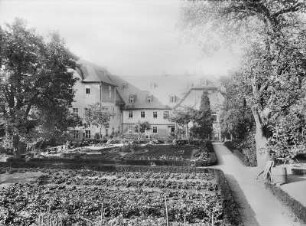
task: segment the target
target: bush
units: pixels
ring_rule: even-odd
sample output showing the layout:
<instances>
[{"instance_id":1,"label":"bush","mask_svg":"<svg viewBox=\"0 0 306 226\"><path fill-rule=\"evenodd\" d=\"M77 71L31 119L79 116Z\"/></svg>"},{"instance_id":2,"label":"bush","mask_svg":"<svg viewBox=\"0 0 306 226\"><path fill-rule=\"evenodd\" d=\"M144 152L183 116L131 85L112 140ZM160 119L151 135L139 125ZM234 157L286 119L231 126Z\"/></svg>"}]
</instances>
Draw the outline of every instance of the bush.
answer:
<instances>
[{"instance_id":1,"label":"bush","mask_svg":"<svg viewBox=\"0 0 306 226\"><path fill-rule=\"evenodd\" d=\"M284 191L280 188L272 184L266 183L266 187L271 190L274 195L282 202L289 207L296 216L305 223L306 223L306 207L301 204L301 203L294 199Z\"/></svg>"},{"instance_id":2,"label":"bush","mask_svg":"<svg viewBox=\"0 0 306 226\"><path fill-rule=\"evenodd\" d=\"M256 156L256 152L255 141L253 136L247 136L250 138L244 141L237 141L239 140L233 141L228 141L224 142L224 145L234 154L242 161L244 165L253 167L257 166Z\"/></svg>"},{"instance_id":3,"label":"bush","mask_svg":"<svg viewBox=\"0 0 306 226\"><path fill-rule=\"evenodd\" d=\"M221 191L221 196L223 200L223 207L225 216L226 224L224 225L242 225L242 220L239 211L239 206L235 200L233 196L232 192L223 172L220 170L215 170L215 174L217 175L217 181L220 187Z\"/></svg>"}]
</instances>

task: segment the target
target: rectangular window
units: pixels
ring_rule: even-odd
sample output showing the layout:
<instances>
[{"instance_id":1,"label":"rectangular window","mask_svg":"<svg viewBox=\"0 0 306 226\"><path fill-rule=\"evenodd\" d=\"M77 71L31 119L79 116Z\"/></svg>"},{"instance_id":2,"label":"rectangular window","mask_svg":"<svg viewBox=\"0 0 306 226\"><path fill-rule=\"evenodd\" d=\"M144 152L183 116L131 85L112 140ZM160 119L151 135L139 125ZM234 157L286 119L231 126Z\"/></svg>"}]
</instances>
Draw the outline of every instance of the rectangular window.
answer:
<instances>
[{"instance_id":1,"label":"rectangular window","mask_svg":"<svg viewBox=\"0 0 306 226\"><path fill-rule=\"evenodd\" d=\"M73 134L74 139L78 139L79 137L79 131L75 130L74 129Z\"/></svg>"},{"instance_id":2,"label":"rectangular window","mask_svg":"<svg viewBox=\"0 0 306 226\"><path fill-rule=\"evenodd\" d=\"M168 119L169 117L169 111L164 111L163 113L163 117L164 119Z\"/></svg>"},{"instance_id":3,"label":"rectangular window","mask_svg":"<svg viewBox=\"0 0 306 226\"><path fill-rule=\"evenodd\" d=\"M91 138L91 131L89 130L85 130L85 138Z\"/></svg>"},{"instance_id":4,"label":"rectangular window","mask_svg":"<svg viewBox=\"0 0 306 226\"><path fill-rule=\"evenodd\" d=\"M129 111L129 118L133 118L133 111Z\"/></svg>"},{"instance_id":5,"label":"rectangular window","mask_svg":"<svg viewBox=\"0 0 306 226\"><path fill-rule=\"evenodd\" d=\"M157 112L153 112L153 118L157 118Z\"/></svg>"},{"instance_id":6,"label":"rectangular window","mask_svg":"<svg viewBox=\"0 0 306 226\"><path fill-rule=\"evenodd\" d=\"M174 133L175 131L175 127L171 127L171 133Z\"/></svg>"},{"instance_id":7,"label":"rectangular window","mask_svg":"<svg viewBox=\"0 0 306 226\"><path fill-rule=\"evenodd\" d=\"M73 108L73 114L79 115L78 114L78 108Z\"/></svg>"},{"instance_id":8,"label":"rectangular window","mask_svg":"<svg viewBox=\"0 0 306 226\"><path fill-rule=\"evenodd\" d=\"M107 137L108 135L108 128L105 129L106 135Z\"/></svg>"},{"instance_id":9,"label":"rectangular window","mask_svg":"<svg viewBox=\"0 0 306 226\"><path fill-rule=\"evenodd\" d=\"M145 112L143 110L141 113L141 118L145 118Z\"/></svg>"},{"instance_id":10,"label":"rectangular window","mask_svg":"<svg viewBox=\"0 0 306 226\"><path fill-rule=\"evenodd\" d=\"M112 96L112 88L113 87L109 86L109 98L113 97Z\"/></svg>"},{"instance_id":11,"label":"rectangular window","mask_svg":"<svg viewBox=\"0 0 306 226\"><path fill-rule=\"evenodd\" d=\"M90 94L90 88L86 88L86 94Z\"/></svg>"},{"instance_id":12,"label":"rectangular window","mask_svg":"<svg viewBox=\"0 0 306 226\"><path fill-rule=\"evenodd\" d=\"M153 126L153 133L157 133L157 127L155 126Z\"/></svg>"}]
</instances>

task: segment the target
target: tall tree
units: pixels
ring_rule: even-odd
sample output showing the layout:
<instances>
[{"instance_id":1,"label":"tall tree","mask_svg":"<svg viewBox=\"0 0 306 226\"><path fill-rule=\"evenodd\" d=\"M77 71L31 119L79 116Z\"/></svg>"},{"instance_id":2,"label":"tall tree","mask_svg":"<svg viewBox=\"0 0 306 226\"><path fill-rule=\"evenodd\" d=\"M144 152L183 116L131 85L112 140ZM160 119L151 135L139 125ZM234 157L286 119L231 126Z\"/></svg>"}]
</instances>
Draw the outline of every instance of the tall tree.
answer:
<instances>
[{"instance_id":1,"label":"tall tree","mask_svg":"<svg viewBox=\"0 0 306 226\"><path fill-rule=\"evenodd\" d=\"M185 108L175 109L171 115L170 118L171 121L176 123L178 128L176 132L179 133L181 129L185 129L185 132L188 139L189 130L188 125L191 122L193 122L196 112L196 110L192 108L187 107ZM181 134L176 134L179 135Z\"/></svg>"},{"instance_id":2,"label":"tall tree","mask_svg":"<svg viewBox=\"0 0 306 226\"><path fill-rule=\"evenodd\" d=\"M1 102L4 103L4 107L0 109L5 121L8 135L14 134L24 141L42 136L45 132L50 134L51 130L60 133L64 132L72 122L68 108L73 100L74 95L73 86L75 82L72 69L75 69L75 60L70 54L58 34L52 34L48 40L36 34L35 30L27 28L25 24L22 20L17 19L14 23L1 28L0 51L1 66L0 67L1 81L0 85L1 97Z\"/></svg>"},{"instance_id":3,"label":"tall tree","mask_svg":"<svg viewBox=\"0 0 306 226\"><path fill-rule=\"evenodd\" d=\"M236 74L233 74L229 77L221 78L221 82L226 91L222 92L225 99L220 118L221 125L222 135L228 138L230 137L236 140L243 141L247 137L249 133L254 133L253 129L255 126L255 124L251 109L246 100L241 94L240 88L239 79Z\"/></svg>"},{"instance_id":4,"label":"tall tree","mask_svg":"<svg viewBox=\"0 0 306 226\"><path fill-rule=\"evenodd\" d=\"M191 132L197 137L203 139L211 139L212 134L213 130L213 119L211 110L210 105L210 101L208 96L208 92L204 91L201 97L200 109L196 113L195 117L194 118L194 124L192 128L191 127Z\"/></svg>"},{"instance_id":5,"label":"tall tree","mask_svg":"<svg viewBox=\"0 0 306 226\"><path fill-rule=\"evenodd\" d=\"M306 34L304 13L306 9L305 2L300 0L291 0L287 1L279 0L265 1L253 0L243 0L239 1L210 1L194 6L185 11L187 19L192 22L197 21L204 24L208 21L215 26L217 22L221 24L213 28L223 34L224 39L231 40L236 39L243 43L245 48L241 67L239 68L241 92L251 108L256 127L256 139L257 161L261 168L270 156L267 147L268 140L274 132L273 128L282 118L287 116L293 110L292 108L300 100L304 93L304 82L306 63L305 58Z\"/></svg>"},{"instance_id":6,"label":"tall tree","mask_svg":"<svg viewBox=\"0 0 306 226\"><path fill-rule=\"evenodd\" d=\"M86 123L94 125L99 127L100 129L100 138L102 135L102 128L104 127L106 128L109 124L111 114L108 111L104 110L100 103L95 103L97 104L90 105L88 109L86 110L85 115L85 119Z\"/></svg>"}]
</instances>

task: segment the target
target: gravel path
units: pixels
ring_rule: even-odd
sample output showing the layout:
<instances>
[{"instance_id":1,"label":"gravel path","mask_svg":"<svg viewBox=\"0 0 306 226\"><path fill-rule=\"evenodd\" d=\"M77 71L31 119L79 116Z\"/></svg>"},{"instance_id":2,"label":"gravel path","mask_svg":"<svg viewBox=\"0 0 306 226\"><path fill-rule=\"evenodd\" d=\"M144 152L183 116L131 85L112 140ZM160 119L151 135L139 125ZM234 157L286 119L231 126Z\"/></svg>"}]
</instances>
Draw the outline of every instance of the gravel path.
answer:
<instances>
[{"instance_id":1,"label":"gravel path","mask_svg":"<svg viewBox=\"0 0 306 226\"><path fill-rule=\"evenodd\" d=\"M219 165L215 167L223 171L231 187L238 202L242 208L241 209L244 225L249 226L298 226L305 225L297 220L288 208L283 205L270 191L265 188L263 182L255 180L258 168L245 167L236 156L233 155L223 144L215 143L214 145L215 151L218 157Z\"/></svg>"}]
</instances>

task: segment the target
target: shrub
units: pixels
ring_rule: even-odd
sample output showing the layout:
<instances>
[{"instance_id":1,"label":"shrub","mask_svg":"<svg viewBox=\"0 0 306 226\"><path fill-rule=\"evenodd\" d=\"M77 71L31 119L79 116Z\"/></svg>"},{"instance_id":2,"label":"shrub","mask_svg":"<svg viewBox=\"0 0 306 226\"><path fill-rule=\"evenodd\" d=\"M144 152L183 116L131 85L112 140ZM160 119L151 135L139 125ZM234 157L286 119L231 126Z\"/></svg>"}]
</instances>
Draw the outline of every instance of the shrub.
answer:
<instances>
[{"instance_id":1,"label":"shrub","mask_svg":"<svg viewBox=\"0 0 306 226\"><path fill-rule=\"evenodd\" d=\"M253 167L257 166L256 155L256 151L255 142L254 138L251 138L247 141L228 141L224 142L224 145L234 154L247 166L249 166Z\"/></svg>"}]
</instances>

